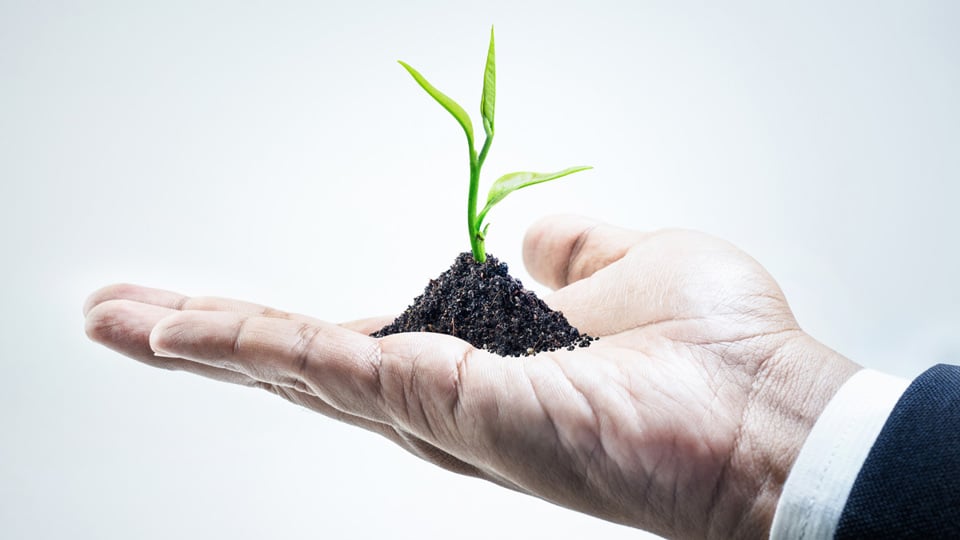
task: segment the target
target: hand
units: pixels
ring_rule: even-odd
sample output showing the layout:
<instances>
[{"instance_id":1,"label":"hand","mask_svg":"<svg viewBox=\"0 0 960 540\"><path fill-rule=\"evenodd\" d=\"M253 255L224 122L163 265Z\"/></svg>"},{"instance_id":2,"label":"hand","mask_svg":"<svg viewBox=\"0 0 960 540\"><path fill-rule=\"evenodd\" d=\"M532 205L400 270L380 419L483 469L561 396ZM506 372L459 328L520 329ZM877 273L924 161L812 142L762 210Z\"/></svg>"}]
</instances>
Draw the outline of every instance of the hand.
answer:
<instances>
[{"instance_id":1,"label":"hand","mask_svg":"<svg viewBox=\"0 0 960 540\"><path fill-rule=\"evenodd\" d=\"M858 367L801 332L777 284L758 263L731 245L700 233L686 231L632 232L580 218L560 217L543 220L530 229L524 244L524 260L533 278L557 290L544 300L583 332L602 338L588 348L503 359L446 335L422 333L399 334L377 339L366 335L389 321L369 320L337 325L244 302L207 297L189 298L175 293L127 285L110 286L93 294L85 306L87 333L94 340L145 363L263 389L338 420L380 433L418 456L453 471L482 478L599 517L673 537L766 537L782 486L805 437L830 397Z\"/></svg>"}]
</instances>

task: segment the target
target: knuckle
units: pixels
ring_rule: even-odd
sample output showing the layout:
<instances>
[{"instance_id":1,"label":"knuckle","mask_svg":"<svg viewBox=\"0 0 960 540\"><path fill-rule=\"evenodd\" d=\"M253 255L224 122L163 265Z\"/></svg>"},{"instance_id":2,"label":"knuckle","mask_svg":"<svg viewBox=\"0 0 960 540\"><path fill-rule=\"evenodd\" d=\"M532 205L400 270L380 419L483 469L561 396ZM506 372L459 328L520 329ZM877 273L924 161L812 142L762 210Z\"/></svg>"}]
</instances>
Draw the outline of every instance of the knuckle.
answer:
<instances>
[{"instance_id":1,"label":"knuckle","mask_svg":"<svg viewBox=\"0 0 960 540\"><path fill-rule=\"evenodd\" d=\"M307 323L301 323L297 330L297 339L293 346L292 353L292 363L290 367L291 373L296 380L302 381L307 374L313 347L321 332L321 328Z\"/></svg>"},{"instance_id":2,"label":"knuckle","mask_svg":"<svg viewBox=\"0 0 960 540\"><path fill-rule=\"evenodd\" d=\"M292 315L288 312L281 310L276 309L269 307L263 307L260 312L261 316L269 318L288 319L292 318Z\"/></svg>"}]
</instances>

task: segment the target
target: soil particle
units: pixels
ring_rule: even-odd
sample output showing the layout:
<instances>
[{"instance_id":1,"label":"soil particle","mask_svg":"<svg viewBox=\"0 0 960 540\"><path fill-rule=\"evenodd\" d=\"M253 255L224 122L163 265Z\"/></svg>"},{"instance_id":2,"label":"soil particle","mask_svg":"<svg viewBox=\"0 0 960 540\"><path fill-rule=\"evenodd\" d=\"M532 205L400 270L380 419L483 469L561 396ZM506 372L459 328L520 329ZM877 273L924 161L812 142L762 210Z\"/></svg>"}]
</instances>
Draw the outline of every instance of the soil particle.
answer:
<instances>
[{"instance_id":1,"label":"soil particle","mask_svg":"<svg viewBox=\"0 0 960 540\"><path fill-rule=\"evenodd\" d=\"M595 338L582 334L568 322L562 313L552 310L532 292L523 288L522 283L509 275L507 265L489 254L485 263L477 263L469 252L461 253L450 268L428 284L423 293L392 323L371 335L378 337L404 332L434 332L452 335L468 342L475 346L503 356L533 355L539 352L588 346Z\"/></svg>"}]
</instances>

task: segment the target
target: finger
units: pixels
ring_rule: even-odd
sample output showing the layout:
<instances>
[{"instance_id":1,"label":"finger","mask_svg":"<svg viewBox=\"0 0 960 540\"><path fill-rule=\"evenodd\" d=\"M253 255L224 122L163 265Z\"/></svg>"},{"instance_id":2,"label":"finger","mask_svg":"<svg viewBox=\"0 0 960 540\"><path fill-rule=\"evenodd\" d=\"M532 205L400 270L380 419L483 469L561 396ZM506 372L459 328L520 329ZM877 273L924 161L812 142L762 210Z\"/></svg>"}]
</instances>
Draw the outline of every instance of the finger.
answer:
<instances>
[{"instance_id":1,"label":"finger","mask_svg":"<svg viewBox=\"0 0 960 540\"><path fill-rule=\"evenodd\" d=\"M622 258L632 246L641 241L646 234L619 228L580 216L563 215L544 218L537 222L528 230L523 242L523 260L532 277L555 290L590 276L599 270Z\"/></svg>"},{"instance_id":2,"label":"finger","mask_svg":"<svg viewBox=\"0 0 960 540\"><path fill-rule=\"evenodd\" d=\"M126 300L110 300L99 303L88 312L86 330L91 339L123 354L151 366L169 370L186 371L219 381L264 389L287 400L337 420L381 434L395 442L404 444L400 437L392 427L339 411L316 396L291 388L259 381L239 372L179 358L157 356L149 345L149 335L157 322L178 311L172 309Z\"/></svg>"},{"instance_id":3,"label":"finger","mask_svg":"<svg viewBox=\"0 0 960 540\"><path fill-rule=\"evenodd\" d=\"M170 291L146 287L125 283L119 283L100 288L89 296L83 305L83 312L85 316L99 304L113 300L129 300L146 304L178 310L189 297Z\"/></svg>"},{"instance_id":4,"label":"finger","mask_svg":"<svg viewBox=\"0 0 960 540\"><path fill-rule=\"evenodd\" d=\"M254 379L314 394L342 411L380 421L385 417L377 407L378 396L380 352L377 340L330 323L283 319L232 312L206 311L180 311L158 322L150 336L150 345L157 353L185 358L200 363L241 372Z\"/></svg>"},{"instance_id":5,"label":"finger","mask_svg":"<svg viewBox=\"0 0 960 540\"><path fill-rule=\"evenodd\" d=\"M256 386L256 381L240 373L211 366L188 361L181 358L168 358L157 356L149 345L149 338L152 328L161 320L176 311L163 307L126 300L109 300L99 303L87 312L85 330L90 339L105 346L150 366L171 370L188 371L216 380L249 386Z\"/></svg>"},{"instance_id":6,"label":"finger","mask_svg":"<svg viewBox=\"0 0 960 540\"><path fill-rule=\"evenodd\" d=\"M112 300L122 299L178 310L228 311L309 322L321 322L317 318L291 313L254 303L234 299L209 296L189 297L176 292L124 283L104 287L91 294L84 304L84 315L100 303ZM342 323L341 326L359 332L370 334L393 321L393 317L381 316Z\"/></svg>"},{"instance_id":7,"label":"finger","mask_svg":"<svg viewBox=\"0 0 960 540\"><path fill-rule=\"evenodd\" d=\"M427 460L462 474L479 475L475 469L432 445L391 425L353 415L336 408L311 393L286 386L264 382L231 370L183 359L156 356L148 343L150 332L160 320L181 310L224 311L286 319L300 322L323 323L314 318L287 313L256 304L226 298L208 297L189 297L175 292L129 284L117 284L100 289L91 295L84 306L84 313L88 315L88 334L95 340L149 365L170 369L182 369L219 380L259 386L291 402L337 420L381 434L411 452ZM341 323L342 327L364 334L372 333L392 321L394 317L376 317Z\"/></svg>"},{"instance_id":8,"label":"finger","mask_svg":"<svg viewBox=\"0 0 960 540\"><path fill-rule=\"evenodd\" d=\"M453 412L467 403L477 404L480 400L469 388L497 388L489 381L507 379L499 372L504 359L476 350L466 342L441 334L416 333L400 334L377 339L328 323L309 323L251 315L221 312L185 311L169 316L154 327L149 341L154 350L214 366L243 372L252 378L308 392L346 413L397 426L425 440L434 442L445 449L460 439ZM473 374L471 381L488 381L480 385L467 381L467 371ZM478 361L481 367L468 369ZM495 394L487 390L483 394L489 397ZM486 413L496 415L491 407Z\"/></svg>"},{"instance_id":9,"label":"finger","mask_svg":"<svg viewBox=\"0 0 960 540\"><path fill-rule=\"evenodd\" d=\"M208 296L190 297L176 292L130 284L123 283L106 286L92 293L85 303L84 308L84 314L100 303L111 300L122 299L148 304L180 311L181 310L229 311L245 313L254 313L266 316L280 318L289 318L293 314L262 305L235 299Z\"/></svg>"}]
</instances>

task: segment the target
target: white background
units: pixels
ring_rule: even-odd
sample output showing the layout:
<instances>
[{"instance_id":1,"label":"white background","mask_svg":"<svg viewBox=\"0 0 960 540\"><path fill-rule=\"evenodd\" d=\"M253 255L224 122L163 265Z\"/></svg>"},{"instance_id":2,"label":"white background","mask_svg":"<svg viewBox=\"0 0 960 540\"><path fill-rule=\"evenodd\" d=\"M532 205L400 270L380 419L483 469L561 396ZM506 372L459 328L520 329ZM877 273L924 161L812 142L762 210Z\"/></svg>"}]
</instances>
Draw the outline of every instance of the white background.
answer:
<instances>
[{"instance_id":1,"label":"white background","mask_svg":"<svg viewBox=\"0 0 960 540\"><path fill-rule=\"evenodd\" d=\"M467 245L465 228L466 160L460 128L394 62L404 58L477 117L488 26L496 23L498 51L497 134L486 175L589 164L596 170L515 194L490 214L489 248L531 286L519 258L523 229L547 212L578 212L639 229L682 225L726 237L752 254L779 279L804 329L861 364L909 377L940 361L960 362L960 219L956 211L960 188L960 11L954 2L807 2L787 8L772 3L514 2L429 2L0 2L0 366L0 534L5 538L254 538L277 537L637 538L638 533L479 482L436 470L371 434L351 429L263 393L142 366L85 340L80 309L86 294L110 282L127 281L199 294L239 297L334 320L398 312Z\"/></svg>"}]
</instances>

